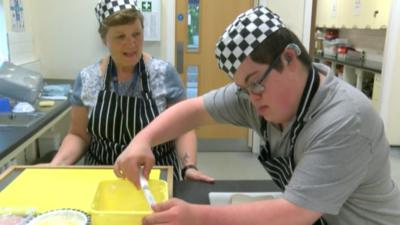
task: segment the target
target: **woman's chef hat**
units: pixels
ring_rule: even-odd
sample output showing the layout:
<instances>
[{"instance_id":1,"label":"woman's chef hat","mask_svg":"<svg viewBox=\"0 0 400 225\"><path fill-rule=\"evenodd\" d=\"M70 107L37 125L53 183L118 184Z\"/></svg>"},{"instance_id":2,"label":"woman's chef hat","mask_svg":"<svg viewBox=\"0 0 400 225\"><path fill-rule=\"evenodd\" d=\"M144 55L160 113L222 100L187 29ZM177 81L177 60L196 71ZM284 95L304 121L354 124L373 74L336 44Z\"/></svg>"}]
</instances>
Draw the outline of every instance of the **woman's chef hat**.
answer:
<instances>
[{"instance_id":1,"label":"woman's chef hat","mask_svg":"<svg viewBox=\"0 0 400 225\"><path fill-rule=\"evenodd\" d=\"M280 19L280 17L267 8L262 6L258 6L247 11L239 15L231 25L229 25L223 34L216 43L216 48L215 53L217 60L218 66L232 78L240 65L247 56L257 47L272 33L285 26Z\"/></svg>"},{"instance_id":2,"label":"woman's chef hat","mask_svg":"<svg viewBox=\"0 0 400 225\"><path fill-rule=\"evenodd\" d=\"M96 5L95 9L95 13L97 18L100 23L106 18L116 12L126 9L137 8L136 4L136 0L100 0L98 4Z\"/></svg>"}]
</instances>

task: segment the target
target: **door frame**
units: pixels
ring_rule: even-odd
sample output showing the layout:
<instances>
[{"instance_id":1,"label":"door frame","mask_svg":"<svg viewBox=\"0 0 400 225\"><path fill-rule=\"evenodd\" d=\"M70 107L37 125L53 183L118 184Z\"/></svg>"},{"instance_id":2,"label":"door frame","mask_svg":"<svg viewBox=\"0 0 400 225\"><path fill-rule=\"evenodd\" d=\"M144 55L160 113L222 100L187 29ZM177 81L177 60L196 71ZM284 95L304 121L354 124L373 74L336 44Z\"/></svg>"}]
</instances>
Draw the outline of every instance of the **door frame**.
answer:
<instances>
[{"instance_id":1,"label":"door frame","mask_svg":"<svg viewBox=\"0 0 400 225\"><path fill-rule=\"evenodd\" d=\"M176 9L176 0L170 0L166 1L161 1L162 3L162 7L164 7L165 8L163 17L166 21L166 25L165 29L169 31L164 33L167 34L163 37L165 41L165 45L166 51L166 56L165 60L169 62L173 65L175 66L175 35L175 23L176 17L175 19Z\"/></svg>"}]
</instances>

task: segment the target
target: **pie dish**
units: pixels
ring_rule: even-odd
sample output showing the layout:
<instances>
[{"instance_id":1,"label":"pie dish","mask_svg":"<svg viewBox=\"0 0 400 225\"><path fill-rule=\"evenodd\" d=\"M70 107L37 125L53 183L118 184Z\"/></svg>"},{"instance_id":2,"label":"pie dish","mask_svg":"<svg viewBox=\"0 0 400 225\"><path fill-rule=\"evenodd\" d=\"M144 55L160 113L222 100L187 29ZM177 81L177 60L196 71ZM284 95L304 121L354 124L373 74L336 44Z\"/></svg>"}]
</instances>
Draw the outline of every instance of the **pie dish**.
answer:
<instances>
[{"instance_id":1,"label":"pie dish","mask_svg":"<svg viewBox=\"0 0 400 225\"><path fill-rule=\"evenodd\" d=\"M55 224L62 225L89 225L90 223L90 219L88 215L84 212L78 210L72 209L61 209L57 210L54 210L43 213L37 216L28 222L27 225L51 225Z\"/></svg>"}]
</instances>

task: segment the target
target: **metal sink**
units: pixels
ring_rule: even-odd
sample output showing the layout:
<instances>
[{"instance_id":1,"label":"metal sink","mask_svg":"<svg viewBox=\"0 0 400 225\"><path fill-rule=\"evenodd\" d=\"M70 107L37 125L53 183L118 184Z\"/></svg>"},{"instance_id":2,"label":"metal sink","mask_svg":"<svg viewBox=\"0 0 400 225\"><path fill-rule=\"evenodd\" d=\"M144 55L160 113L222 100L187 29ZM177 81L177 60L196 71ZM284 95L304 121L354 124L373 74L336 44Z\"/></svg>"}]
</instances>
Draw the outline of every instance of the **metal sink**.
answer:
<instances>
[{"instance_id":1,"label":"metal sink","mask_svg":"<svg viewBox=\"0 0 400 225\"><path fill-rule=\"evenodd\" d=\"M28 127L35 123L36 122L44 116L44 113L40 112L34 112L32 113L0 113L0 127Z\"/></svg>"}]
</instances>

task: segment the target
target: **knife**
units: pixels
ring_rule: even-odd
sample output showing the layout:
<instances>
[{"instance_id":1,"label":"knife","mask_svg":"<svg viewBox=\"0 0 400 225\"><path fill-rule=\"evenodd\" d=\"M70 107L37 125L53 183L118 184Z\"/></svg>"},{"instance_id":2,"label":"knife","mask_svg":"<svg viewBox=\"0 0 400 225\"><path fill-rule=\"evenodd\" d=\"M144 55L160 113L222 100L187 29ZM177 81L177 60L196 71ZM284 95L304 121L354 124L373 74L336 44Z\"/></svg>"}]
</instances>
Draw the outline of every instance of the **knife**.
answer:
<instances>
[{"instance_id":1,"label":"knife","mask_svg":"<svg viewBox=\"0 0 400 225\"><path fill-rule=\"evenodd\" d=\"M140 185L144 193L146 199L151 209L151 205L157 204L149 188L148 183L146 179L143 174L144 173L140 173Z\"/></svg>"}]
</instances>

